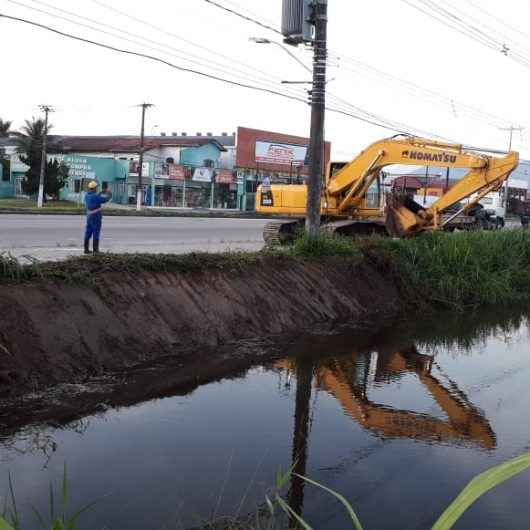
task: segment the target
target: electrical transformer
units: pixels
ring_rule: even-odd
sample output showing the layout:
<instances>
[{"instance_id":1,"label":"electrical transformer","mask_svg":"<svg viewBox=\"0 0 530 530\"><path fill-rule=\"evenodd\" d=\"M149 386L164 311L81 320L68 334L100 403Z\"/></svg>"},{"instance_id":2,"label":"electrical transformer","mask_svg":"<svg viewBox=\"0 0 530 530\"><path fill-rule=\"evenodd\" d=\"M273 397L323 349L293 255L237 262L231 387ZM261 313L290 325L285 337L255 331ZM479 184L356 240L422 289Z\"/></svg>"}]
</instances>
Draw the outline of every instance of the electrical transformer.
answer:
<instances>
[{"instance_id":1,"label":"electrical transformer","mask_svg":"<svg viewBox=\"0 0 530 530\"><path fill-rule=\"evenodd\" d=\"M313 8L314 0L283 0L282 11L282 33L284 37L284 42L288 44L296 46L303 43L311 43L313 39Z\"/></svg>"}]
</instances>

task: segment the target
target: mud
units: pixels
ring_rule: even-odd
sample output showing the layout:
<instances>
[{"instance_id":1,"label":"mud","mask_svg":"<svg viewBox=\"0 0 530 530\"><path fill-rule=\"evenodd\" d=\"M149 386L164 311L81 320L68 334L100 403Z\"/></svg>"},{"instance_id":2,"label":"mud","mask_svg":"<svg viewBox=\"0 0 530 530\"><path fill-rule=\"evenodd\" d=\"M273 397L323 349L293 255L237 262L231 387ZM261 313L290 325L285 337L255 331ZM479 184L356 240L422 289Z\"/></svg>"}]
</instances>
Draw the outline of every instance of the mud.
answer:
<instances>
[{"instance_id":1,"label":"mud","mask_svg":"<svg viewBox=\"0 0 530 530\"><path fill-rule=\"evenodd\" d=\"M242 269L183 273L142 273L112 272L95 278L93 285L75 285L68 281L45 279L26 284L0 286L0 395L4 398L37 395L47 388L60 385L81 385L111 376L114 385L117 380L164 366L189 384L226 363L248 365L260 352L259 348L243 347L253 341L268 342L267 355L275 355L273 346L315 329L369 327L374 331L396 316L399 310L399 297L393 284L368 266L343 259L330 259L315 261L265 260ZM75 397L75 387L71 387L65 393Z\"/></svg>"}]
</instances>

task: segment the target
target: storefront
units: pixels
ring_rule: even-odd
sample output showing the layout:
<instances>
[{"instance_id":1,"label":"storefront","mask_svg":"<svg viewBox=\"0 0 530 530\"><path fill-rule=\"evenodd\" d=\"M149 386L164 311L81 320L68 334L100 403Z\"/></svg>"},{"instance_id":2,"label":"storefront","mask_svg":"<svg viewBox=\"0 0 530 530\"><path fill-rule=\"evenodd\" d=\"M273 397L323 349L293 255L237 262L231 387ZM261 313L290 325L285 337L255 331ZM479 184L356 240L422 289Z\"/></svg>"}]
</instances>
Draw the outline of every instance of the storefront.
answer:
<instances>
[{"instance_id":1,"label":"storefront","mask_svg":"<svg viewBox=\"0 0 530 530\"><path fill-rule=\"evenodd\" d=\"M146 204L158 207L187 208L230 209L237 209L237 184L236 177L233 171L228 169L219 169L212 167L194 167L171 163L157 163L150 187L147 191Z\"/></svg>"},{"instance_id":2,"label":"storefront","mask_svg":"<svg viewBox=\"0 0 530 530\"><path fill-rule=\"evenodd\" d=\"M127 187L128 163L110 158L87 156L80 154L73 154L69 155L50 155L63 162L69 167L69 175L65 186L60 193L60 198L71 202L82 203L84 199L84 195L88 190L88 185L90 181L95 180L99 183L101 189L108 186L113 194L113 202L119 204L128 204Z\"/></svg>"},{"instance_id":3,"label":"storefront","mask_svg":"<svg viewBox=\"0 0 530 530\"><path fill-rule=\"evenodd\" d=\"M305 183L309 171L308 162L308 153L309 139L295 136L240 127L237 134L237 155L236 159L237 175L238 208L251 211L255 209L256 189L267 176L272 183L295 184ZM331 144L326 141L325 148L325 165L330 159Z\"/></svg>"}]
</instances>

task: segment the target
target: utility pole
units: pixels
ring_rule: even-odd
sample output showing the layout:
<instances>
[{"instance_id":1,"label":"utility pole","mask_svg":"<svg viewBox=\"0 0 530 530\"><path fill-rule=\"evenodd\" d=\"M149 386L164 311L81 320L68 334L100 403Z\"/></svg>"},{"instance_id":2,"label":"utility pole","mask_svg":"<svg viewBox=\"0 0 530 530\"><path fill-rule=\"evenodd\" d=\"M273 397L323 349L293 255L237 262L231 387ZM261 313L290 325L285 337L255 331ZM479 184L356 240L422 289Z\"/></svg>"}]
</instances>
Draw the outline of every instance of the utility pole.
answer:
<instances>
[{"instance_id":1,"label":"utility pole","mask_svg":"<svg viewBox=\"0 0 530 530\"><path fill-rule=\"evenodd\" d=\"M321 209L321 200L325 142L324 135L326 92L327 33L327 0L314 0L314 21L315 29L313 75L313 84L311 94L311 117L310 148L310 172L308 180L306 231L310 237L315 237L319 234Z\"/></svg>"},{"instance_id":2,"label":"utility pole","mask_svg":"<svg viewBox=\"0 0 530 530\"><path fill-rule=\"evenodd\" d=\"M48 116L50 112L53 112L53 107L46 105L40 105L39 107L45 114L43 137L42 149L41 156L41 162L37 205L38 209L43 207L44 197L45 173L47 162L47 145L48 123Z\"/></svg>"},{"instance_id":3,"label":"utility pole","mask_svg":"<svg viewBox=\"0 0 530 530\"><path fill-rule=\"evenodd\" d=\"M509 131L509 146L508 150L511 151L512 147L513 135L514 131L522 132L524 129L524 127L514 127L512 124L510 127L500 128L498 130L505 131ZM508 207L509 191L509 184L507 178L504 185L504 196L503 200L505 208L505 214L507 214Z\"/></svg>"},{"instance_id":4,"label":"utility pole","mask_svg":"<svg viewBox=\"0 0 530 530\"><path fill-rule=\"evenodd\" d=\"M296 359L296 386L295 409L293 437L292 452L292 470L291 483L288 495L289 505L297 515L302 516L304 501L304 481L298 476L305 476L307 463L310 425L311 399L313 374L315 366L313 361L309 359ZM289 529L296 529L300 528L296 520L291 518L289 524Z\"/></svg>"},{"instance_id":5,"label":"utility pole","mask_svg":"<svg viewBox=\"0 0 530 530\"><path fill-rule=\"evenodd\" d=\"M514 127L513 125L509 126L511 127L499 128L499 130L504 131L509 131L510 135L509 136L509 151L513 150L512 149L513 131L522 132L524 129L524 127Z\"/></svg>"},{"instance_id":6,"label":"utility pole","mask_svg":"<svg viewBox=\"0 0 530 530\"><path fill-rule=\"evenodd\" d=\"M143 164L144 148L145 126L145 117L146 109L152 107L154 104L147 103L143 103L138 106L142 108L141 127L140 141L139 162L137 194L137 211L140 211L142 207L142 190Z\"/></svg>"}]
</instances>

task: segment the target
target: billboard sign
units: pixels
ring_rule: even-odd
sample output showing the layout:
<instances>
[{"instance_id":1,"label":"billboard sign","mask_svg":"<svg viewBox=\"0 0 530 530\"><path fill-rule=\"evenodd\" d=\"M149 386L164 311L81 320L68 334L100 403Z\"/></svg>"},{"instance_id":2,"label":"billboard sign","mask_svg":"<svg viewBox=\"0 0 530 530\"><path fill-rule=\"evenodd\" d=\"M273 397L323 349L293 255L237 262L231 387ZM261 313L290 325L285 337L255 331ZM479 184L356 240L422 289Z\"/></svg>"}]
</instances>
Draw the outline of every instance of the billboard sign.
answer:
<instances>
[{"instance_id":1,"label":"billboard sign","mask_svg":"<svg viewBox=\"0 0 530 530\"><path fill-rule=\"evenodd\" d=\"M219 184L232 184L235 182L235 178L232 171L226 169L222 169L217 172L216 178L216 182Z\"/></svg>"},{"instance_id":2,"label":"billboard sign","mask_svg":"<svg viewBox=\"0 0 530 530\"><path fill-rule=\"evenodd\" d=\"M170 180L184 181L185 179L185 170L183 166L175 164L169 164L168 172Z\"/></svg>"},{"instance_id":3,"label":"billboard sign","mask_svg":"<svg viewBox=\"0 0 530 530\"><path fill-rule=\"evenodd\" d=\"M304 146L257 141L256 146L255 159L257 163L263 163L288 166L299 166L303 165L306 158L308 147Z\"/></svg>"}]
</instances>

